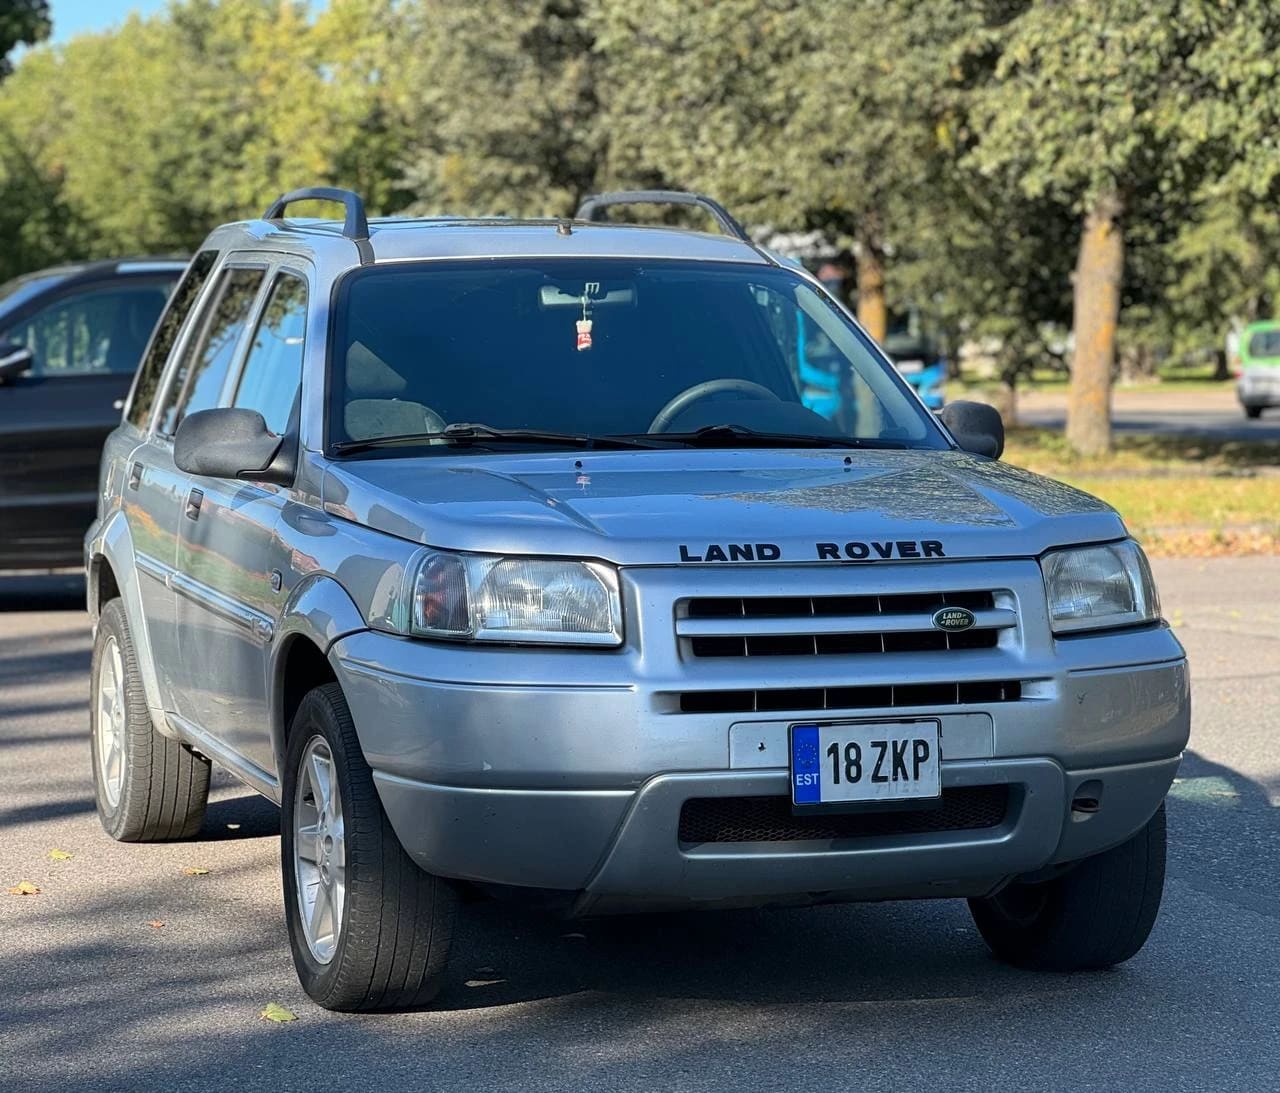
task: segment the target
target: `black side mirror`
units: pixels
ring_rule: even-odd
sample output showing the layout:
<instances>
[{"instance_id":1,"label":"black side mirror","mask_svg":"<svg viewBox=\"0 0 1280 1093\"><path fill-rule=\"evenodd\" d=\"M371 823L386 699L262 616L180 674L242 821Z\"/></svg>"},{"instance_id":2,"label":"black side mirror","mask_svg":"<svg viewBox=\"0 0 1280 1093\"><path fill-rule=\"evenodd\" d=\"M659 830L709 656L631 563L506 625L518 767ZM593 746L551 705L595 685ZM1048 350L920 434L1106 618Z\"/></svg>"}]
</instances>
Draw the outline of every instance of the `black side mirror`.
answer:
<instances>
[{"instance_id":1,"label":"black side mirror","mask_svg":"<svg viewBox=\"0 0 1280 1093\"><path fill-rule=\"evenodd\" d=\"M0 343L0 380L15 378L29 372L34 364L34 355L31 349L21 343Z\"/></svg>"},{"instance_id":2,"label":"black side mirror","mask_svg":"<svg viewBox=\"0 0 1280 1093\"><path fill-rule=\"evenodd\" d=\"M261 414L257 411L237 408L217 408L192 413L183 419L176 433L174 443L174 462L181 471L198 476L273 482L290 484L293 476L291 461L279 459L284 439L269 432Z\"/></svg>"},{"instance_id":3,"label":"black side mirror","mask_svg":"<svg viewBox=\"0 0 1280 1093\"><path fill-rule=\"evenodd\" d=\"M999 411L987 404L969 401L957 401L946 404L937 416L949 430L963 450L996 459L1003 453L1005 441L1004 426Z\"/></svg>"}]
</instances>

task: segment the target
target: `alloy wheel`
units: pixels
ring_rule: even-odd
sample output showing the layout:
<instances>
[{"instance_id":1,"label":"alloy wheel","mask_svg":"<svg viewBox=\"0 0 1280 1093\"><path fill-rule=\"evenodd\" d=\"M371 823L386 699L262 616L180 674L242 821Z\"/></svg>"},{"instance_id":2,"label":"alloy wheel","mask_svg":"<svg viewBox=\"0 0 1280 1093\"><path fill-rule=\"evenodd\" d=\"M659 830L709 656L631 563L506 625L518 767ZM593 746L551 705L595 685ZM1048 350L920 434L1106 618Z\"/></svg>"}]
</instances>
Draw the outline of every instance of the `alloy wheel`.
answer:
<instances>
[{"instance_id":1,"label":"alloy wheel","mask_svg":"<svg viewBox=\"0 0 1280 1093\"><path fill-rule=\"evenodd\" d=\"M302 755L296 783L293 843L296 886L302 930L313 957L322 965L333 959L339 941L345 907L345 831L336 768L330 746L321 736L310 739Z\"/></svg>"}]
</instances>

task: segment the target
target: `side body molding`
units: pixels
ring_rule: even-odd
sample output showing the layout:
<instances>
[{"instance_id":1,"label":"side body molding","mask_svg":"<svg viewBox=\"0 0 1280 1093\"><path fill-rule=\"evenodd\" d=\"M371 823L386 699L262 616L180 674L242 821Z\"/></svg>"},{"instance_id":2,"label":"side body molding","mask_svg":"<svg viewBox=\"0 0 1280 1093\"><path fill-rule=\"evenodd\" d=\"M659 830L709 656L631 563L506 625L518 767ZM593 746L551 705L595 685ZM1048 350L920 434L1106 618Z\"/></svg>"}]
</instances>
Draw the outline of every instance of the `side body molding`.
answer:
<instances>
[{"instance_id":1,"label":"side body molding","mask_svg":"<svg viewBox=\"0 0 1280 1093\"><path fill-rule=\"evenodd\" d=\"M170 737L177 735L166 718L143 608L132 537L124 512L117 510L109 515L105 522L92 531L87 541L86 554L88 566L87 595L88 608L95 630L102 605L97 600L99 570L105 559L110 566L119 588L137 653L145 697L152 723L158 733Z\"/></svg>"}]
</instances>

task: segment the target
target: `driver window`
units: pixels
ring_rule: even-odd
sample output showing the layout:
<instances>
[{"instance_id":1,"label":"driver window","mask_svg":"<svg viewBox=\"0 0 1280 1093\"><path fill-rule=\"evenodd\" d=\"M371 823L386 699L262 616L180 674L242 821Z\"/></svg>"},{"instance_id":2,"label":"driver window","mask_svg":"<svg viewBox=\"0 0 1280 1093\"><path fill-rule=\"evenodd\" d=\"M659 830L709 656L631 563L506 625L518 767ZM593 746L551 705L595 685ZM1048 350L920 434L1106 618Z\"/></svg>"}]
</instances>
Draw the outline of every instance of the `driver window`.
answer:
<instances>
[{"instance_id":1,"label":"driver window","mask_svg":"<svg viewBox=\"0 0 1280 1093\"><path fill-rule=\"evenodd\" d=\"M284 435L300 384L302 371L307 298L307 288L304 279L290 274L282 274L277 279L268 298L248 353L232 406L260 411L271 433Z\"/></svg>"}]
</instances>

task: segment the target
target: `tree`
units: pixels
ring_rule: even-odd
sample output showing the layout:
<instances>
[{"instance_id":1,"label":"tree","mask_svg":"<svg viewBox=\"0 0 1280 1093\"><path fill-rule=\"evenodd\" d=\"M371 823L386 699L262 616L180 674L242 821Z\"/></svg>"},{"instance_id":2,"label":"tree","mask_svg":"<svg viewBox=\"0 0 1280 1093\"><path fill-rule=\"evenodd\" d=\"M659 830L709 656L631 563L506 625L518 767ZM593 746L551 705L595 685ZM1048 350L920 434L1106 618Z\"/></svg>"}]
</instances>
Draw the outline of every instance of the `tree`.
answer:
<instances>
[{"instance_id":1,"label":"tree","mask_svg":"<svg viewBox=\"0 0 1280 1093\"><path fill-rule=\"evenodd\" d=\"M192 250L217 223L260 214L279 193L305 185L336 184L361 189L374 212L403 207L409 197L397 182L409 111L402 73L401 6L393 0L334 0L312 23L307 4L295 0L181 0L157 18L131 18L111 33L78 36L59 49L34 51L0 91L0 130L12 134L9 151L0 143L0 177L20 179L29 193L37 178L77 228L76 257ZM316 205L314 212L332 215L332 207Z\"/></svg>"},{"instance_id":2,"label":"tree","mask_svg":"<svg viewBox=\"0 0 1280 1093\"><path fill-rule=\"evenodd\" d=\"M1209 134L1187 125L1187 105L1198 102L1210 109L1224 104L1219 77L1229 83L1229 59L1218 52L1217 64L1207 62L1224 25L1237 17L1230 6L1207 0L1094 0L1085 4L1033 3L1013 19L986 32L1001 48L994 80L974 97L974 123L982 135L974 152L975 163L992 177L1013 178L1028 197L1048 196L1073 206L1080 220L1073 292L1074 355L1067 432L1074 449L1088 455L1110 450L1110 397L1129 229L1167 197L1194 189L1211 164Z\"/></svg>"},{"instance_id":3,"label":"tree","mask_svg":"<svg viewBox=\"0 0 1280 1093\"><path fill-rule=\"evenodd\" d=\"M0 7L0 79L13 71L9 56L15 47L21 44L32 45L45 39L51 31L48 4L47 0L6 0Z\"/></svg>"},{"instance_id":4,"label":"tree","mask_svg":"<svg viewBox=\"0 0 1280 1093\"><path fill-rule=\"evenodd\" d=\"M905 235L917 204L931 197L922 185L929 174L936 125L949 84L949 47L977 17L976 6L935 0L876 2L869 0L721 0L713 5L656 0L640 8L624 0L599 0L596 27L609 72L604 98L611 136L610 175L638 176L646 168L654 180L713 191L751 221L794 230L819 230L838 246L849 246L856 256L859 316L873 337L884 338L891 281L890 251Z\"/></svg>"},{"instance_id":5,"label":"tree","mask_svg":"<svg viewBox=\"0 0 1280 1093\"><path fill-rule=\"evenodd\" d=\"M412 84L421 106L406 179L416 196L414 207L421 212L469 214L571 215L582 198L597 188L609 141L597 100L597 58L583 0L421 0L415 7L421 60Z\"/></svg>"}]
</instances>

